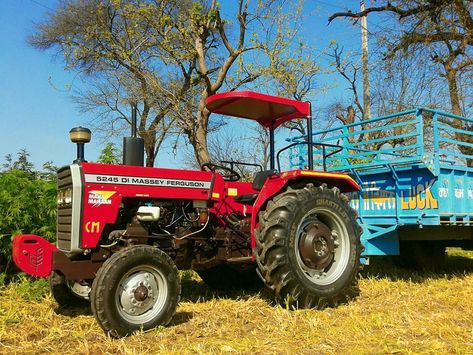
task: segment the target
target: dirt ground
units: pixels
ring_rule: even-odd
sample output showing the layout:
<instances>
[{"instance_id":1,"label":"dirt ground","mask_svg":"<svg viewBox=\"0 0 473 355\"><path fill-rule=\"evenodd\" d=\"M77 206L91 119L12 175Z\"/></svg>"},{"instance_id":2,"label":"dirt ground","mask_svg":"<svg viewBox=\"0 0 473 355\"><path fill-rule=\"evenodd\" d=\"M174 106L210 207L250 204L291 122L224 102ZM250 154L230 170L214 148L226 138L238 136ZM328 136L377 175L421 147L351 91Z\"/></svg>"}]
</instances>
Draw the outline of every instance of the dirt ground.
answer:
<instances>
[{"instance_id":1,"label":"dirt ground","mask_svg":"<svg viewBox=\"0 0 473 355\"><path fill-rule=\"evenodd\" d=\"M183 291L181 301L171 325L118 340L108 338L97 325L89 309L59 309L48 293L47 284L44 280L32 281L25 278L0 289L0 353L11 354L48 353L61 354L80 353L103 354L153 354L157 353L184 354L243 353L272 354L296 353L301 354L424 353L473 354L473 253L450 248L445 269L438 273L420 273L395 268L387 258L371 259L371 265L365 268L360 277L358 296L348 303L332 309L318 310L290 310L271 304L271 300L259 292L212 292L194 273L183 273Z\"/></svg>"}]
</instances>

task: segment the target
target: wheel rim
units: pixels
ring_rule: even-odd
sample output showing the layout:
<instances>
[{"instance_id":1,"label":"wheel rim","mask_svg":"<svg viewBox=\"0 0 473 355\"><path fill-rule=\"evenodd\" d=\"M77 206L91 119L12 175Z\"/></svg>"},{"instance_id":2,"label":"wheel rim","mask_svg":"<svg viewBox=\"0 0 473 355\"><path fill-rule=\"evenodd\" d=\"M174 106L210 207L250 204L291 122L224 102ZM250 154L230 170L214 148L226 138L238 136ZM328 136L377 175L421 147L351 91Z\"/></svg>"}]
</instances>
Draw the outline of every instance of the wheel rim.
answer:
<instances>
[{"instance_id":1,"label":"wheel rim","mask_svg":"<svg viewBox=\"0 0 473 355\"><path fill-rule=\"evenodd\" d=\"M89 284L85 282L68 282L68 285L73 294L74 294L79 297L84 299L89 300L90 292L91 292L91 288Z\"/></svg>"},{"instance_id":2,"label":"wheel rim","mask_svg":"<svg viewBox=\"0 0 473 355\"><path fill-rule=\"evenodd\" d=\"M296 231L295 249L295 253L298 265L304 276L313 283L319 285L328 285L333 283L338 280L345 270L348 264L350 252L350 245L348 232L345 224L338 214L330 210L323 208L315 208L307 213L303 218Z\"/></svg>"},{"instance_id":3,"label":"wheel rim","mask_svg":"<svg viewBox=\"0 0 473 355\"><path fill-rule=\"evenodd\" d=\"M142 324L152 320L162 311L166 304L168 292L168 288L164 274L157 268L150 266L138 266L128 271L121 279L118 285L115 297L116 304L119 314L126 320L131 323L138 324Z\"/></svg>"}]
</instances>

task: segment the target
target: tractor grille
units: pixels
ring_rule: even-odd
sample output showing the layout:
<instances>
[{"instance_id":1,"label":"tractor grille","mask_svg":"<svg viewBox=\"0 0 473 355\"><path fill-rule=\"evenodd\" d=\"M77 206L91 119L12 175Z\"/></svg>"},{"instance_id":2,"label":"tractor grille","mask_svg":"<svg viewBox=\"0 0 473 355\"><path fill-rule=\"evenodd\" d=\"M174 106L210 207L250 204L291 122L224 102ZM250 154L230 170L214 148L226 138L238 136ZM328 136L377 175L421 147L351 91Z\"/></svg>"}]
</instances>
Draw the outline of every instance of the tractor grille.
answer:
<instances>
[{"instance_id":1,"label":"tractor grille","mask_svg":"<svg viewBox=\"0 0 473 355\"><path fill-rule=\"evenodd\" d=\"M71 248L72 220L72 203L67 204L58 204L57 211L57 247L60 249L69 251ZM62 190L71 189L73 187L71 170L68 166L58 171L57 180L58 192Z\"/></svg>"}]
</instances>

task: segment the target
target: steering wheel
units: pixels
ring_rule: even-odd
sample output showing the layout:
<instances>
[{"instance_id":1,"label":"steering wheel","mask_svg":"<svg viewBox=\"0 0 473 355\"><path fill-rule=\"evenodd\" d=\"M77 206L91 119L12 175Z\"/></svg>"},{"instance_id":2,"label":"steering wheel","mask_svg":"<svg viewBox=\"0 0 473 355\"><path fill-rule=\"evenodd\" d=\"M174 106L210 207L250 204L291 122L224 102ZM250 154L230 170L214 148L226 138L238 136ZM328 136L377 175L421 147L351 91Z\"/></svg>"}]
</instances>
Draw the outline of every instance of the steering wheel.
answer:
<instances>
[{"instance_id":1,"label":"steering wheel","mask_svg":"<svg viewBox=\"0 0 473 355\"><path fill-rule=\"evenodd\" d=\"M232 182L240 180L241 177L240 174L231 168L224 166L208 162L201 165L202 169L206 168L213 172L215 172L218 170L220 170L227 173L221 174L224 181L230 181Z\"/></svg>"}]
</instances>

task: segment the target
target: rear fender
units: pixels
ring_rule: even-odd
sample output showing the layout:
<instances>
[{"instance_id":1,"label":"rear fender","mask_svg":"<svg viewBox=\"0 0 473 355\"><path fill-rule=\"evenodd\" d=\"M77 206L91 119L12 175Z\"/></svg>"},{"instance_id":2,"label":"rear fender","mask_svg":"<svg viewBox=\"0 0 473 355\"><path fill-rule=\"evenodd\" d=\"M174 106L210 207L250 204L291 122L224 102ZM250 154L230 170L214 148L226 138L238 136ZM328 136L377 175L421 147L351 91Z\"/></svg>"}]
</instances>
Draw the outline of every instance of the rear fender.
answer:
<instances>
[{"instance_id":1,"label":"rear fender","mask_svg":"<svg viewBox=\"0 0 473 355\"><path fill-rule=\"evenodd\" d=\"M348 192L359 191L360 187L356 181L350 176L346 174L337 173L321 172L306 170L295 170L272 176L267 179L256 200L253 206L253 212L251 218L251 243L253 250L256 246L256 241L254 232L257 227L259 222L258 217L259 213L268 201L288 186L299 182L319 184L326 183L329 185L338 187L342 193Z\"/></svg>"}]
</instances>

